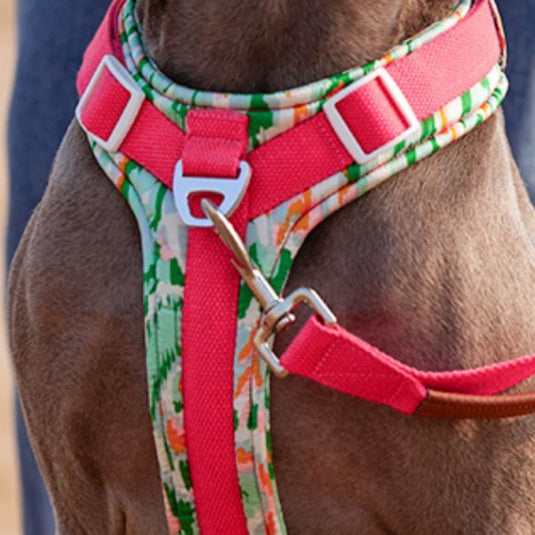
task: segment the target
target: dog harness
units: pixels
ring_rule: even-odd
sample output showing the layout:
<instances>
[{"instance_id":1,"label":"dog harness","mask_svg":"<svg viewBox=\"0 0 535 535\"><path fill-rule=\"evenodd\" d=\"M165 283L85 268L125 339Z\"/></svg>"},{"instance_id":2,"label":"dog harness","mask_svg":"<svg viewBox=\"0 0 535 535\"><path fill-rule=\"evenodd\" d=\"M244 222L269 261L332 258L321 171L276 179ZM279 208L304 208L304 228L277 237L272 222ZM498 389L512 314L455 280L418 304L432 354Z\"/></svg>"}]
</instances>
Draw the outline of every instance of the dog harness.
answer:
<instances>
[{"instance_id":1,"label":"dog harness","mask_svg":"<svg viewBox=\"0 0 535 535\"><path fill-rule=\"evenodd\" d=\"M286 298L280 297L297 253L309 232L341 207L477 127L498 109L507 90L503 31L492 0L460 0L453 10L442 20L368 64L294 90L252 95L201 92L179 86L166 77L152 61L144 44L135 11L136 0L115 0L85 55L77 84L81 98L76 114L98 163L126 200L138 222L142 240L145 325L149 403L170 534L283 535L286 531L276 486L271 449L269 410L269 373L299 375L358 398L390 407L402 413L457 418L488 418L520 415L535 411L535 394L500 394L535 374L535 356L473 370L429 373L406 366L337 325L335 315L312 289L299 289ZM293 310L302 303L316 312L279 360L270 348L273 335L294 321Z\"/></svg>"}]
</instances>

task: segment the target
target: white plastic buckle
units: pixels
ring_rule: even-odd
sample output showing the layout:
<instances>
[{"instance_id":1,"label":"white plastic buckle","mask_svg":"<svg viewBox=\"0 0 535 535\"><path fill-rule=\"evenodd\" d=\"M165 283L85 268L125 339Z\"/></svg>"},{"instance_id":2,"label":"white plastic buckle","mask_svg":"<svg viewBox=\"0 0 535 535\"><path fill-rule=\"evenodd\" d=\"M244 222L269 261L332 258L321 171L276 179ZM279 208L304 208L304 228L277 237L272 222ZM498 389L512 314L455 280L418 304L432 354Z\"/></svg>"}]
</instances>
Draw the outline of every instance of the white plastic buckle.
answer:
<instances>
[{"instance_id":1,"label":"white plastic buckle","mask_svg":"<svg viewBox=\"0 0 535 535\"><path fill-rule=\"evenodd\" d=\"M79 102L76 109L76 118L83 129L94 138L98 145L108 152L116 152L122 144L138 115L144 100L145 96L143 92L126 68L122 65L118 59L111 55L106 55L101 61ZM114 77L129 94L130 98L108 139L104 140L92 132L83 124L82 117L84 110L92 97L103 75L106 70Z\"/></svg>"},{"instance_id":2,"label":"white plastic buckle","mask_svg":"<svg viewBox=\"0 0 535 535\"><path fill-rule=\"evenodd\" d=\"M223 201L217 209L228 218L241 202L249 184L250 178L252 173L250 165L246 161L242 160L239 167L239 173L238 178L196 177L184 176L182 160L179 160L175 169L173 187L173 193L176 207L179 215L184 224L190 227L205 228L214 226L209 217L197 218L191 212L189 201L191 195L197 193L215 193L223 196Z\"/></svg>"},{"instance_id":3,"label":"white plastic buckle","mask_svg":"<svg viewBox=\"0 0 535 535\"><path fill-rule=\"evenodd\" d=\"M401 142L411 137L420 130L420 123L407 99L395 81L385 68L380 68L353 83L326 102L323 109L332 127L347 150L359 164L364 164L375 159L381 154L393 148ZM397 137L370 153L365 152L361 145L355 137L337 108L337 104L357 89L378 78L381 80L390 97L409 126Z\"/></svg>"}]
</instances>

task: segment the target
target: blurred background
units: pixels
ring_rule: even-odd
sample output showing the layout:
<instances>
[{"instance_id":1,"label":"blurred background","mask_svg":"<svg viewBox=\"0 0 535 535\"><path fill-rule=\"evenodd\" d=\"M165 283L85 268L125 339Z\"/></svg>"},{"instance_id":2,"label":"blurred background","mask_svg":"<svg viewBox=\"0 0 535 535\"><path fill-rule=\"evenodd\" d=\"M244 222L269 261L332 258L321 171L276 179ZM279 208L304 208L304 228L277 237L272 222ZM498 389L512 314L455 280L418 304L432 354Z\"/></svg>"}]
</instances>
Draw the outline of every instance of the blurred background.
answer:
<instances>
[{"instance_id":1,"label":"blurred background","mask_svg":"<svg viewBox=\"0 0 535 535\"><path fill-rule=\"evenodd\" d=\"M535 123L535 49L533 13L535 9L535 0L514 1L510 0L498 0L508 34L510 49L509 71L513 83L511 91L505 105L510 137L516 157L533 199L535 199ZM0 410L0 535L21 535L20 486L18 480L18 467L15 452L15 433L13 401L14 396L11 369L7 348L6 338L3 284L0 284ZM17 0L0 0L0 127L0 256L5 251L5 234L7 210L7 176L6 133L7 113L16 58L16 37L15 14ZM74 35L79 50L71 46L68 50L67 59L60 57L65 72L75 72L83 49L88 41L110 0L77 0L71 4L56 0L56 2L42 2L50 19L63 28L63 32L55 35L62 36L71 44ZM74 87L68 86L73 94L67 95L58 106L63 106L62 116L55 107L52 117L71 117L75 99ZM0 257L0 281L5 281L4 259ZM29 500L27 514L37 511L34 500ZM58 85L48 80L47 86L53 92L57 90ZM55 25L48 20L43 23L45 28L51 28ZM25 33L35 38L32 28L28 28ZM54 39L61 48L63 39ZM41 41L34 39L38 49ZM41 96L41 89L36 88L36 93ZM22 83L23 88L33 84ZM27 215L23 214L19 219L24 220ZM41 526L36 533L42 535ZM24 150L27 139L23 138ZM56 10L51 9L52 3ZM36 173L29 173L30 177Z\"/></svg>"},{"instance_id":2,"label":"blurred background","mask_svg":"<svg viewBox=\"0 0 535 535\"><path fill-rule=\"evenodd\" d=\"M17 535L21 533L18 504L19 500L19 492L17 476L17 464L15 454L15 447L13 415L13 392L12 377L8 355L5 332L4 307L0 308L0 535ZM15 0L0 0L0 56L2 63L0 67L0 252L5 250L4 243L7 202L7 185L6 136L6 118L15 60ZM4 280L4 259L0 263L0 281ZM0 287L2 292L2 303L4 302L3 283Z\"/></svg>"}]
</instances>

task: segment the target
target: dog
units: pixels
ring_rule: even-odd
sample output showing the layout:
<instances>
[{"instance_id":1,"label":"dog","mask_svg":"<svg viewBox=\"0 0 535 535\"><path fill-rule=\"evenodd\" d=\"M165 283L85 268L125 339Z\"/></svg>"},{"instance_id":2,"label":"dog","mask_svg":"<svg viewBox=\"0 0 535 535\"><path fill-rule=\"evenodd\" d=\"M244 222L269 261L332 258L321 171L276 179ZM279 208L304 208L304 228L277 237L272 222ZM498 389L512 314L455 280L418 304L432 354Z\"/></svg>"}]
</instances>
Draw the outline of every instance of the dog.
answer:
<instances>
[{"instance_id":1,"label":"dog","mask_svg":"<svg viewBox=\"0 0 535 535\"><path fill-rule=\"evenodd\" d=\"M12 266L9 287L9 330L13 360L31 440L52 498L59 534L162 534L168 531L147 404L147 382L144 359L141 245L134 217L96 164L81 126L73 121L60 148L46 193L29 224ZM348 329L408 365L425 370L448 370L486 365L533 353L535 346L535 222L534 213L509 149L500 112L479 128L343 209L311 233L297 257L286 291L306 284L318 290ZM535 532L535 420L531 418L494 422L440 421L402 417L385 408L359 401L296 377L272 381L271 411L275 467L288 530L292 534L359 534L364 535L453 533L527 535ZM159 68L178 83L208 91L269 92L304 84L380 56L394 45L442 18L452 6L450 0L293 0L138 0L137 12L147 47ZM279 335L275 350L281 353L293 333Z\"/></svg>"}]
</instances>

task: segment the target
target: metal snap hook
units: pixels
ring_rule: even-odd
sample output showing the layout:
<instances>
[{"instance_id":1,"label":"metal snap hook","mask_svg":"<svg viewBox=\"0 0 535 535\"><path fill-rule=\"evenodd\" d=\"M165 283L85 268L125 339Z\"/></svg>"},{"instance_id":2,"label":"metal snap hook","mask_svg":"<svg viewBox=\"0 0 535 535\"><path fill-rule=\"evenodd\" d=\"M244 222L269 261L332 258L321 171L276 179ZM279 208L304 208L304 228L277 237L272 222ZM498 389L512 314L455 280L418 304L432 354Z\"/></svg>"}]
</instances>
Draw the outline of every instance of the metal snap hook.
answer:
<instances>
[{"instance_id":1,"label":"metal snap hook","mask_svg":"<svg viewBox=\"0 0 535 535\"><path fill-rule=\"evenodd\" d=\"M281 364L279 359L270 346L270 340L274 334L281 331L295 322L294 310L303 304L311 308L323 321L327 325L333 325L337 323L337 318L320 296L313 290L309 288L299 288L285 298L279 295L251 259L242 240L230 222L221 211L216 208L207 200L203 200L201 205L214 227L215 231L234 254L236 259L233 264L260 304L263 311L261 326L254 339L255 350L266 363L277 377L286 377L289 373Z\"/></svg>"}]
</instances>

